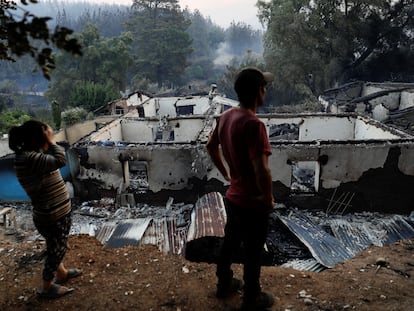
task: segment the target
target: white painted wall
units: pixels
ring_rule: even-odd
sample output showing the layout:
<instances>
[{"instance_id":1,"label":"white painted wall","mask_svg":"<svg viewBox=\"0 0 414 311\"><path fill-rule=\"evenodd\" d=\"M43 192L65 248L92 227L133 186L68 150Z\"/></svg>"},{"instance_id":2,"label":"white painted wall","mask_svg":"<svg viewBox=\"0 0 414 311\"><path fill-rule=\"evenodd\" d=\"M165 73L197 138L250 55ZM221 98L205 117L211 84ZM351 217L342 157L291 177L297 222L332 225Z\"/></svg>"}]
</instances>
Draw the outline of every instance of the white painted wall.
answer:
<instances>
[{"instance_id":1,"label":"white painted wall","mask_svg":"<svg viewBox=\"0 0 414 311\"><path fill-rule=\"evenodd\" d=\"M338 117L328 116L324 114L319 115L308 116L304 115L300 117L288 117L280 118L282 117L275 118L271 117L265 118L261 115L260 119L265 123L268 133L270 125L277 125L285 123L292 124L299 124L299 141L328 140L354 140L354 117Z\"/></svg>"},{"instance_id":2,"label":"white painted wall","mask_svg":"<svg viewBox=\"0 0 414 311\"><path fill-rule=\"evenodd\" d=\"M193 111L193 115L203 115L207 112L210 107L210 102L208 96L195 96L184 98L185 97L152 98L144 102L143 105L145 117L160 117L167 116L171 118L176 116L176 109L174 104L181 106L192 105L194 106ZM213 104L218 104L232 106L237 106L238 102L234 100L225 98L220 96L215 96L213 100ZM159 108L157 113L157 107Z\"/></svg>"},{"instance_id":3,"label":"white painted wall","mask_svg":"<svg viewBox=\"0 0 414 311\"><path fill-rule=\"evenodd\" d=\"M355 124L355 135L354 139L357 140L372 140L379 139L377 140L386 139L399 139L400 137L390 132L386 131L382 128L373 125L368 123L361 119L356 119Z\"/></svg>"},{"instance_id":4,"label":"white painted wall","mask_svg":"<svg viewBox=\"0 0 414 311\"><path fill-rule=\"evenodd\" d=\"M389 115L389 109L386 108L382 105L376 105L372 110L372 116L374 119L379 121L382 122L388 119Z\"/></svg>"},{"instance_id":5,"label":"white painted wall","mask_svg":"<svg viewBox=\"0 0 414 311\"><path fill-rule=\"evenodd\" d=\"M369 100L373 107L374 106L382 104L385 108L392 110L398 109L398 108L400 104L400 92L395 92L387 95L376 98L377 99ZM363 88L362 95L363 96L365 96L374 93L386 90L386 88L375 85L365 84Z\"/></svg>"},{"instance_id":6,"label":"white painted wall","mask_svg":"<svg viewBox=\"0 0 414 311\"><path fill-rule=\"evenodd\" d=\"M203 128L205 118L183 118L181 119L176 119L169 121L169 123L174 131L175 139L176 142L186 142L195 141L198 135Z\"/></svg>"},{"instance_id":7,"label":"white painted wall","mask_svg":"<svg viewBox=\"0 0 414 311\"><path fill-rule=\"evenodd\" d=\"M414 90L409 90L411 91L405 91L401 92L400 107L399 109L403 109L407 108L412 107L414 106Z\"/></svg>"},{"instance_id":8,"label":"white painted wall","mask_svg":"<svg viewBox=\"0 0 414 311\"><path fill-rule=\"evenodd\" d=\"M113 141L115 142L122 141L122 131L121 120L117 119L95 133L92 133L90 137L91 141Z\"/></svg>"},{"instance_id":9,"label":"white painted wall","mask_svg":"<svg viewBox=\"0 0 414 311\"><path fill-rule=\"evenodd\" d=\"M153 98L150 99L144 102L142 106L143 106L145 117L155 117L157 112L156 110L155 99Z\"/></svg>"},{"instance_id":10,"label":"white painted wall","mask_svg":"<svg viewBox=\"0 0 414 311\"><path fill-rule=\"evenodd\" d=\"M55 137L58 142L62 141L66 141L70 144L74 144L82 138L97 130L96 129L96 123L109 123L117 118L113 116L103 116L94 119L85 121L71 126L64 129L58 132L55 132Z\"/></svg>"},{"instance_id":11,"label":"white painted wall","mask_svg":"<svg viewBox=\"0 0 414 311\"><path fill-rule=\"evenodd\" d=\"M9 154L13 153L13 151L9 149L8 143L8 139L1 138L0 141L0 157L2 157Z\"/></svg>"},{"instance_id":12,"label":"white painted wall","mask_svg":"<svg viewBox=\"0 0 414 311\"><path fill-rule=\"evenodd\" d=\"M401 154L399 160L399 170L403 173L407 175L413 176L414 174L414 169L413 152L412 148L413 148L410 143L407 143L406 145L401 148Z\"/></svg>"},{"instance_id":13,"label":"white painted wall","mask_svg":"<svg viewBox=\"0 0 414 311\"><path fill-rule=\"evenodd\" d=\"M123 119L121 124L122 126L122 140L128 142L150 142L154 140L153 128L158 126L158 121L143 120L139 121L131 119Z\"/></svg>"},{"instance_id":14,"label":"white painted wall","mask_svg":"<svg viewBox=\"0 0 414 311\"><path fill-rule=\"evenodd\" d=\"M165 116L174 117L176 116L176 112L174 104L179 98L180 97L169 97L167 98L157 98L153 99L154 101L159 103L159 107L158 116L162 117Z\"/></svg>"},{"instance_id":15,"label":"white painted wall","mask_svg":"<svg viewBox=\"0 0 414 311\"><path fill-rule=\"evenodd\" d=\"M143 102L149 99L149 97L143 94L142 93L141 99L142 97L142 102L138 94L139 93L134 93L127 98L126 103L127 101L127 106L135 106L139 105Z\"/></svg>"},{"instance_id":16,"label":"white painted wall","mask_svg":"<svg viewBox=\"0 0 414 311\"><path fill-rule=\"evenodd\" d=\"M301 125L299 133L299 141L325 140L354 140L354 118L346 117L339 117L335 118L322 116L320 117L308 118L304 118L304 123Z\"/></svg>"}]
</instances>

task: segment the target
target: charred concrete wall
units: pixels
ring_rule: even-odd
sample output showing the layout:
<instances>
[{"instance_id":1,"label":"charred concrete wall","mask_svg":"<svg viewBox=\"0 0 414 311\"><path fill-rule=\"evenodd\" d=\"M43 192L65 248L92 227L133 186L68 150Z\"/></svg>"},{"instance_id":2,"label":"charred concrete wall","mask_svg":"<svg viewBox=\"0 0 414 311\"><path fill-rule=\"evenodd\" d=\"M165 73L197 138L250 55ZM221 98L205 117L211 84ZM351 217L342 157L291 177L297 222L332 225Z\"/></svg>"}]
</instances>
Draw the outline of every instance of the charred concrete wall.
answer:
<instances>
[{"instance_id":1,"label":"charred concrete wall","mask_svg":"<svg viewBox=\"0 0 414 311\"><path fill-rule=\"evenodd\" d=\"M297 127L298 131L298 138L288 140L307 141L313 141L317 140L322 141L328 140L345 141L387 139L398 139L402 137L407 137L407 134L387 127L377 121L354 114L344 114L330 115L322 114L292 115L286 114L284 115L259 115L260 119L265 123L268 133L270 133L270 128L279 125L285 124ZM276 136L274 140L279 140ZM282 138L281 140L287 140Z\"/></svg>"},{"instance_id":2,"label":"charred concrete wall","mask_svg":"<svg viewBox=\"0 0 414 311\"><path fill-rule=\"evenodd\" d=\"M376 120L383 122L389 118L391 113L396 111L414 107L414 83L388 83L356 82L341 86L335 89L327 90L319 99L324 111L333 113L348 112L352 111L370 116Z\"/></svg>"},{"instance_id":3,"label":"charred concrete wall","mask_svg":"<svg viewBox=\"0 0 414 311\"><path fill-rule=\"evenodd\" d=\"M120 146L89 145L85 147L78 147L76 150L80 157L80 171L77 178L80 183L87 182L92 182L96 184L101 188L110 190L111 189L116 190L126 184L130 187L130 192L138 192L138 189L130 183L133 163L145 163L145 170L139 178L146 179L148 187L144 190L156 193L162 190L173 190L192 189L191 179L194 178L202 179L206 174L206 170L205 161L207 160L205 150L198 145L184 144L185 145L169 144L135 144L137 145ZM93 193L83 193L83 196L93 196Z\"/></svg>"},{"instance_id":4,"label":"charred concrete wall","mask_svg":"<svg viewBox=\"0 0 414 311\"><path fill-rule=\"evenodd\" d=\"M160 141L185 142L195 141L199 134L203 129L205 125L205 117L199 117L187 116L189 117L175 118L161 118L163 119L151 118L140 119L138 118L123 118L113 122L104 128L94 133L90 137L90 141L95 142L103 142L110 143L121 142L136 143Z\"/></svg>"},{"instance_id":5,"label":"charred concrete wall","mask_svg":"<svg viewBox=\"0 0 414 311\"><path fill-rule=\"evenodd\" d=\"M384 208L385 204L392 206L392 202L399 202L398 210L407 210L408 202L413 199L412 191L400 191L414 186L414 143L413 137L403 132L389 128L378 122L358 115L343 114L337 115L314 114L310 115L260 115L269 132L277 133L274 127L287 126L295 130L296 139L286 140L276 136L271 137L272 154L269 160L273 178L276 199L289 200L304 193L314 195L319 198L318 207L322 208L335 199L333 195L342 192L351 193L347 208L370 209ZM81 143L74 148L79 155L80 165L77 188L86 195L93 195L97 192L81 185L93 183L98 189L139 193L152 193L156 195L167 191L193 191L194 196L204 194L207 189L224 191L228 185L211 162L205 147L207 136L199 133L213 129L215 118L193 116L184 118L168 118L167 125L176 130L176 141L153 141L153 128L159 125L160 119L121 119L90 136L96 142ZM310 208L308 201L299 205L304 208ZM380 191L381 201L374 196ZM303 184L301 178L305 176Z\"/></svg>"}]
</instances>

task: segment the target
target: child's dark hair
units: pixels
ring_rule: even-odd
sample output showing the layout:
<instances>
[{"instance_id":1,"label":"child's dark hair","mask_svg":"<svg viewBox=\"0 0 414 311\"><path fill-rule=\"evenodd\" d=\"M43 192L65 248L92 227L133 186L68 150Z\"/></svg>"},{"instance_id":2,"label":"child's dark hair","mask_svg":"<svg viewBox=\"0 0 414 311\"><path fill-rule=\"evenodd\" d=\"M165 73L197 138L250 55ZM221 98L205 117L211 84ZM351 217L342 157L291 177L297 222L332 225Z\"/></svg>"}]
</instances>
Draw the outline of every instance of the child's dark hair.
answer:
<instances>
[{"instance_id":1,"label":"child's dark hair","mask_svg":"<svg viewBox=\"0 0 414 311\"><path fill-rule=\"evenodd\" d=\"M16 126L11 128L9 132L9 148L15 152L18 153L25 151L38 151L47 141L44 132L47 129L48 125L40 121L33 120L29 120L20 126Z\"/></svg>"}]
</instances>

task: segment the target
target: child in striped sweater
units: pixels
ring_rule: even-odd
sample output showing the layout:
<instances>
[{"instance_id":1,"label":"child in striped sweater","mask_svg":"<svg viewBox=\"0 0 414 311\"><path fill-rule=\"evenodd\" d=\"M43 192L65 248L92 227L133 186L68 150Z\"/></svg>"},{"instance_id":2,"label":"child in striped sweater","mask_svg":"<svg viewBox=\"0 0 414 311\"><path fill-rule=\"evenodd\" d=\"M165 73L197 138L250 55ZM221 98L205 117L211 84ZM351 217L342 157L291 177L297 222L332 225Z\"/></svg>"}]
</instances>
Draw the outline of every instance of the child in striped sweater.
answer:
<instances>
[{"instance_id":1,"label":"child in striped sweater","mask_svg":"<svg viewBox=\"0 0 414 311\"><path fill-rule=\"evenodd\" d=\"M43 281L41 288L37 290L37 295L42 298L58 298L73 291L73 289L61 285L70 279L79 276L83 271L79 269L66 269L62 261L67 249L67 244L71 223L71 201L65 184L58 169L66 165L65 150L56 144L52 128L43 122L31 120L20 126L11 128L9 132L9 148L15 152L15 159L14 163L17 179L31 200L33 211L33 220L38 232L46 239L46 257L42 277Z\"/></svg>"}]
</instances>

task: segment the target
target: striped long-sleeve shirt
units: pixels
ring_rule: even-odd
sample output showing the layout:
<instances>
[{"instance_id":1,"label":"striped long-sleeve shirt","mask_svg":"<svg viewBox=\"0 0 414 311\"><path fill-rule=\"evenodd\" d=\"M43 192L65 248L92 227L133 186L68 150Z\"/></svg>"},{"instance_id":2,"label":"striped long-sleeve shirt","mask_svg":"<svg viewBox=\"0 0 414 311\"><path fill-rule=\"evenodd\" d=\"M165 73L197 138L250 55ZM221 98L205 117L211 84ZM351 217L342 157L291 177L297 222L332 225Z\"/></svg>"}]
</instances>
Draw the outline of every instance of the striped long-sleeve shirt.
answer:
<instances>
[{"instance_id":1,"label":"striped long-sleeve shirt","mask_svg":"<svg viewBox=\"0 0 414 311\"><path fill-rule=\"evenodd\" d=\"M25 152L16 155L14 164L17 178L24 189L30 198L33 208L33 220L37 223L43 223L45 224L52 223L71 212L71 204L68 191L60 173L59 168L63 167L66 163L65 150L61 147L55 144L49 146L48 153L36 152Z\"/></svg>"}]
</instances>

